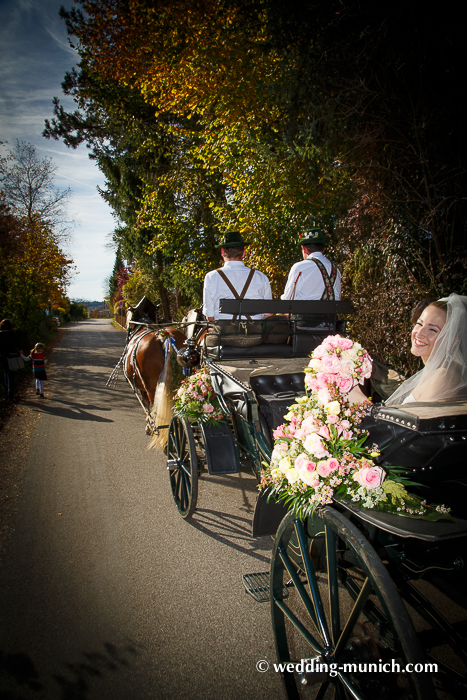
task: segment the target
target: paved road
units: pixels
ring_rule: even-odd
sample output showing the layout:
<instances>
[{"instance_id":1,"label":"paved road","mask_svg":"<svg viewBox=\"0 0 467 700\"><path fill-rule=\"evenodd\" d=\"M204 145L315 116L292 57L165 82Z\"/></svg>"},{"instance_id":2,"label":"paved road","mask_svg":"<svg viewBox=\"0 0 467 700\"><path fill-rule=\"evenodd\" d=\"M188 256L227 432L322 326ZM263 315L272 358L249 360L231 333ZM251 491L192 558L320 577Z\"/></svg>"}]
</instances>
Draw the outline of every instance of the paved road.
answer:
<instances>
[{"instance_id":1,"label":"paved road","mask_svg":"<svg viewBox=\"0 0 467 700\"><path fill-rule=\"evenodd\" d=\"M249 533L255 495L255 480L248 474L202 480L198 510L191 523L182 520L173 506L163 454L147 450L148 439L144 432L144 416L128 385L121 379L115 391L104 385L121 352L125 336L105 320L88 320L64 329L64 338L54 351L46 400L39 405L41 413L30 444L16 525L0 570L0 698L8 700L32 699L63 700L134 700L180 698L187 700L258 700L284 697L280 682L275 672L258 673L254 667L259 659L275 660L268 605L256 603L244 593L240 574L267 570L272 540L253 540Z\"/></svg>"}]
</instances>

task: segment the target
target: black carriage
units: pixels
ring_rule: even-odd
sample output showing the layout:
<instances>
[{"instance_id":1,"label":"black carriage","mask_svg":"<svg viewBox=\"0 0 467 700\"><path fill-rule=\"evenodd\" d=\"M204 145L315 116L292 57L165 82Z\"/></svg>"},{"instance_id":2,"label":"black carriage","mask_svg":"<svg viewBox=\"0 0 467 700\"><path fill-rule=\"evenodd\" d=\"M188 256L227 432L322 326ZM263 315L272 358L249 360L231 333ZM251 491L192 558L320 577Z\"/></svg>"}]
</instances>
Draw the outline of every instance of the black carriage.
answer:
<instances>
[{"instance_id":1,"label":"black carriage","mask_svg":"<svg viewBox=\"0 0 467 700\"><path fill-rule=\"evenodd\" d=\"M182 517L189 518L196 509L199 476L204 472L217 475L238 473L241 464L249 465L259 482L263 463L270 460L273 445L272 432L282 421L288 405L294 402L296 396L304 393L304 368L311 352L328 335L345 331L345 320L338 317L351 313L351 302L292 301L250 300L220 300L220 311L237 315L258 314L284 314L263 321L265 342L251 346L224 345L221 336L209 346L206 342L206 335L201 343L188 339L189 347L199 346L199 362L209 368L212 386L229 419L214 426L189 421L185 418L174 416L169 427L167 454L167 465L174 501ZM195 316L187 320L189 337L206 329L206 324L199 324ZM238 321L238 337L242 338L242 324ZM270 342L279 336L282 343Z\"/></svg>"},{"instance_id":2,"label":"black carriage","mask_svg":"<svg viewBox=\"0 0 467 700\"><path fill-rule=\"evenodd\" d=\"M344 499L317 510L312 518L301 520L289 512L275 529L283 509L279 504L258 501L262 516L256 523L256 535L276 534L269 574L250 574L243 577L248 591L258 600L270 600L278 663L288 698L388 698L457 700L467 695L467 578L465 567L467 536L466 504L467 403L461 401L441 404L409 404L401 408L374 407L362 426L370 432L370 440L383 448L380 464L406 466L407 476L427 485L417 489L429 501L450 504L455 521L430 522L362 508Z\"/></svg>"},{"instance_id":3,"label":"black carriage","mask_svg":"<svg viewBox=\"0 0 467 700\"><path fill-rule=\"evenodd\" d=\"M260 602L270 602L277 657L276 670L281 673L287 697L317 700L421 699L456 700L467 696L467 578L465 570L467 528L465 467L467 459L467 403L455 402L447 404L412 404L399 408L374 407L362 426L370 431L370 440L383 448L381 464L402 466L413 479L426 485L420 492L427 500L452 506L455 522L430 522L364 509L342 500L316 510L313 518L300 520L264 495L258 499L253 521L253 536L270 535L275 536L270 571L242 576L247 592ZM311 352L328 334L345 332L338 315L350 313L351 305L345 302L288 302L223 300L221 309L228 313L284 313L287 325L287 342L238 347L198 343L199 316L188 319L188 346L184 354L197 362L196 346L201 349L200 362L209 369L214 389L230 419L215 426L193 423L175 415L169 428L167 462L173 496L180 514L188 519L196 509L199 474L232 474L243 464L250 466L259 481L263 461L269 463L273 445L272 432L296 397L304 393L304 367ZM391 392L395 387L384 375L370 391Z\"/></svg>"}]
</instances>

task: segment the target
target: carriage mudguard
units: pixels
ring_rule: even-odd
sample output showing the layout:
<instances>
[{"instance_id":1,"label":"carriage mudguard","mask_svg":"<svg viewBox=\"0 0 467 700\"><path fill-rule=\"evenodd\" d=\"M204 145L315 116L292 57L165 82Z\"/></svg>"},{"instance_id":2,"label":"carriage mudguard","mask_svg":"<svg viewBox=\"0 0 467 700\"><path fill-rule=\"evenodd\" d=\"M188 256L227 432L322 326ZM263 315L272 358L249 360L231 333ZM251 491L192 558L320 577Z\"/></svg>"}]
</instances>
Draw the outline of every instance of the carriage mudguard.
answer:
<instances>
[{"instance_id":1,"label":"carriage mudguard","mask_svg":"<svg viewBox=\"0 0 467 700\"><path fill-rule=\"evenodd\" d=\"M239 473L239 462L237 449L230 425L225 422L220 422L215 425L201 424L201 429L204 442L206 461L209 473L210 475L231 474Z\"/></svg>"}]
</instances>

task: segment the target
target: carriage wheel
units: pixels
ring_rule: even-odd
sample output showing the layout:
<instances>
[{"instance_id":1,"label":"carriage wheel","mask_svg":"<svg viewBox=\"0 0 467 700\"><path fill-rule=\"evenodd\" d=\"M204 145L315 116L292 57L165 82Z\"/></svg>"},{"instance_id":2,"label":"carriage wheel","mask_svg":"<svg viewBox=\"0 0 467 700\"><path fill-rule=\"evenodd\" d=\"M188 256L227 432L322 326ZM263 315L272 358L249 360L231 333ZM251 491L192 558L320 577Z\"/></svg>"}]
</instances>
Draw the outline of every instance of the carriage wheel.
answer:
<instances>
[{"instance_id":1,"label":"carriage wheel","mask_svg":"<svg viewBox=\"0 0 467 700\"><path fill-rule=\"evenodd\" d=\"M188 421L184 418L174 417L171 422L169 429L167 451L167 461L173 497L178 510L183 518L190 518L196 508L198 491L198 463L192 430Z\"/></svg>"},{"instance_id":2,"label":"carriage wheel","mask_svg":"<svg viewBox=\"0 0 467 700\"><path fill-rule=\"evenodd\" d=\"M300 698L314 700L367 700L375 698L379 700L426 700L436 698L429 673L410 673L401 671L409 664L425 664L425 658L408 613L382 561L355 525L334 508L325 507L318 510L304 523L289 513L278 528L271 561L271 608L278 663L295 665L280 672L289 700Z\"/></svg>"}]
</instances>

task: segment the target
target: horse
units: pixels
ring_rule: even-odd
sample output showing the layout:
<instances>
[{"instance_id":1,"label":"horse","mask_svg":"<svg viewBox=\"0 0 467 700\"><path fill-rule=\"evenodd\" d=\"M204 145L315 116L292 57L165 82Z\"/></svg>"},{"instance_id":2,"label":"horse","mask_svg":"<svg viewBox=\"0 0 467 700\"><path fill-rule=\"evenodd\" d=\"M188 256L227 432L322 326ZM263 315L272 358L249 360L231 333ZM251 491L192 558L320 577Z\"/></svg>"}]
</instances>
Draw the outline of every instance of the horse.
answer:
<instances>
[{"instance_id":1,"label":"horse","mask_svg":"<svg viewBox=\"0 0 467 700\"><path fill-rule=\"evenodd\" d=\"M170 421L172 413L174 391L172 386L173 376L173 365L177 352L185 342L186 337L183 332L173 327L168 327L161 330L152 330L142 325L129 338L122 360L124 375L132 386L146 413L146 433L155 436L151 442L150 447L158 445L164 446L167 434L167 429L159 430L157 426L162 425L167 425Z\"/></svg>"}]
</instances>

